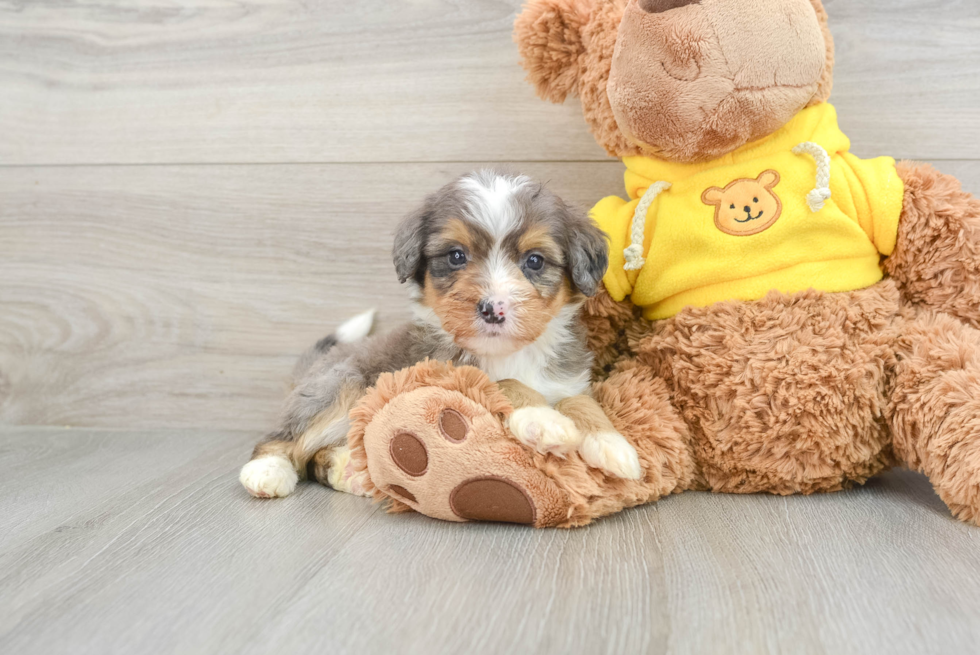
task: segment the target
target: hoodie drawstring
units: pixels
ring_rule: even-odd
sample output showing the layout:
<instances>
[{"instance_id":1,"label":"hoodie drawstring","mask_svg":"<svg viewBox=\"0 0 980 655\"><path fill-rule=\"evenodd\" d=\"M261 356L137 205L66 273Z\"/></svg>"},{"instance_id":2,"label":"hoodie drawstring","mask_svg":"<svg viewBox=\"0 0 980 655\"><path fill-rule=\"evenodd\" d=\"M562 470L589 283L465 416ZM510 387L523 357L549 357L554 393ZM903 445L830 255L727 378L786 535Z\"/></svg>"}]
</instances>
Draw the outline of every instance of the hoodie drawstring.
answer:
<instances>
[{"instance_id":1,"label":"hoodie drawstring","mask_svg":"<svg viewBox=\"0 0 980 655\"><path fill-rule=\"evenodd\" d=\"M797 155L808 154L814 158L817 167L816 178L816 186L807 196L807 203L811 211L815 213L821 211L825 204L826 200L830 199L832 194L829 186L831 173L831 158L824 148L813 142L804 142L793 148L792 152Z\"/></svg>"},{"instance_id":2,"label":"hoodie drawstring","mask_svg":"<svg viewBox=\"0 0 980 655\"><path fill-rule=\"evenodd\" d=\"M645 224L648 211L654 200L662 193L672 187L671 183L658 181L649 186L636 207L632 221L631 238L631 245L624 250L624 254L626 262L624 269L629 271L642 269L645 263L643 256L643 251Z\"/></svg>"}]
</instances>

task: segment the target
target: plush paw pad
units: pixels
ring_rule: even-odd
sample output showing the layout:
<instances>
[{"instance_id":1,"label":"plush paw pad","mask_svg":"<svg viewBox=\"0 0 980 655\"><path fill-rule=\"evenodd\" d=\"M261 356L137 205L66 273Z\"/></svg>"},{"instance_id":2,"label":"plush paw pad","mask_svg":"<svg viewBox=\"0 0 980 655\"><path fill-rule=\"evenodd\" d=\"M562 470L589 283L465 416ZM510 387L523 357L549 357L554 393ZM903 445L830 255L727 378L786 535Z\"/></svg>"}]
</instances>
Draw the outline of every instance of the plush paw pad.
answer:
<instances>
[{"instance_id":1,"label":"plush paw pad","mask_svg":"<svg viewBox=\"0 0 980 655\"><path fill-rule=\"evenodd\" d=\"M374 485L388 496L428 516L451 521L490 521L537 525L552 525L567 517L568 505L566 496L532 464L530 453L507 435L498 418L481 405L456 392L434 387L423 387L400 395L385 406L366 428L363 440L370 478Z\"/></svg>"},{"instance_id":2,"label":"plush paw pad","mask_svg":"<svg viewBox=\"0 0 980 655\"><path fill-rule=\"evenodd\" d=\"M573 421L550 407L526 407L514 411L508 420L507 425L511 432L521 443L542 453L549 453L563 457L580 446L582 438Z\"/></svg>"},{"instance_id":3,"label":"plush paw pad","mask_svg":"<svg viewBox=\"0 0 980 655\"><path fill-rule=\"evenodd\" d=\"M412 434L404 432L394 436L389 445L390 456L393 462L407 474L414 477L424 475L428 467L428 459L427 450L422 441Z\"/></svg>"},{"instance_id":4,"label":"plush paw pad","mask_svg":"<svg viewBox=\"0 0 980 655\"><path fill-rule=\"evenodd\" d=\"M254 459L245 464L241 470L240 477L240 482L252 496L260 498L286 497L295 490L298 480L298 475L290 460L283 455L272 455Z\"/></svg>"},{"instance_id":5,"label":"plush paw pad","mask_svg":"<svg viewBox=\"0 0 980 655\"><path fill-rule=\"evenodd\" d=\"M535 508L527 493L515 484L502 478L486 477L468 480L455 487L450 496L450 505L454 513L461 518L469 520L516 523L532 525L535 521Z\"/></svg>"},{"instance_id":6,"label":"plush paw pad","mask_svg":"<svg viewBox=\"0 0 980 655\"><path fill-rule=\"evenodd\" d=\"M583 439L579 452L585 462L591 467L599 469L608 475L615 477L633 480L639 480L642 476L642 470L636 450L624 437L617 432L600 432L588 435Z\"/></svg>"}]
</instances>

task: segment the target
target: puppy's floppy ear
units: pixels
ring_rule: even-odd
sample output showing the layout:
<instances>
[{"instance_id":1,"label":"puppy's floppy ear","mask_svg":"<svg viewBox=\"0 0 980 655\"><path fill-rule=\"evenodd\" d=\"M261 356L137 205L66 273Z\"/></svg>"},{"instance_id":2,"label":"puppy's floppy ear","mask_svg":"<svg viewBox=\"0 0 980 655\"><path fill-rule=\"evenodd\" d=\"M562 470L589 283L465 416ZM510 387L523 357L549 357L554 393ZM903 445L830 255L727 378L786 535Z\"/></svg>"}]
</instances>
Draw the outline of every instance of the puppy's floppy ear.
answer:
<instances>
[{"instance_id":1,"label":"puppy's floppy ear","mask_svg":"<svg viewBox=\"0 0 980 655\"><path fill-rule=\"evenodd\" d=\"M569 94L576 95L578 90L580 60L586 49L583 37L583 31L590 20L592 0L532 0L525 7L515 22L513 38L517 45L521 56L521 64L528 72L528 78L541 98L558 103L562 103Z\"/></svg>"},{"instance_id":2,"label":"puppy's floppy ear","mask_svg":"<svg viewBox=\"0 0 980 655\"><path fill-rule=\"evenodd\" d=\"M580 210L562 205L565 215L567 240L566 263L569 275L576 288L588 297L594 296L608 267L608 243L606 235Z\"/></svg>"},{"instance_id":3,"label":"puppy's floppy ear","mask_svg":"<svg viewBox=\"0 0 980 655\"><path fill-rule=\"evenodd\" d=\"M430 219L432 204L430 197L417 209L403 219L396 230L392 252L393 260L399 282L404 283L410 279L414 279L421 285L424 279L424 254L426 227Z\"/></svg>"}]
</instances>

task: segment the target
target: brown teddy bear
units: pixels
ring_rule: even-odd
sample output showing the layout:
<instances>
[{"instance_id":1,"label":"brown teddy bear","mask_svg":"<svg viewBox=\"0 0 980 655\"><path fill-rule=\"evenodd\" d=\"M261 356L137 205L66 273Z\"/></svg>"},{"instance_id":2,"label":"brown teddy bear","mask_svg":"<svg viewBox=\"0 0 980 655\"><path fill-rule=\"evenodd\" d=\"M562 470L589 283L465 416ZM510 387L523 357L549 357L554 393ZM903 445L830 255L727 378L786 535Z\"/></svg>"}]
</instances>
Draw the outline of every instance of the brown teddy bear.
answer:
<instances>
[{"instance_id":1,"label":"brown teddy bear","mask_svg":"<svg viewBox=\"0 0 980 655\"><path fill-rule=\"evenodd\" d=\"M512 409L498 388L478 371L429 362L384 377L352 414L352 467L367 472L374 497L391 499L394 507L449 520L503 520L542 526L572 526L685 489L782 494L836 491L899 464L923 471L957 518L980 523L980 206L956 181L924 165L854 158L828 101L835 55L824 8L817 0L532 0L516 21L515 39L538 94L557 103L577 94L592 134L611 155L625 159L627 197L601 200L591 213L610 238L610 265L603 292L589 302L586 321L597 364L594 395L639 454L646 475L639 481L608 478L573 454L566 459L530 452L507 435L501 421ZM400 460L393 441L407 429L425 445L408 466Z\"/></svg>"}]
</instances>

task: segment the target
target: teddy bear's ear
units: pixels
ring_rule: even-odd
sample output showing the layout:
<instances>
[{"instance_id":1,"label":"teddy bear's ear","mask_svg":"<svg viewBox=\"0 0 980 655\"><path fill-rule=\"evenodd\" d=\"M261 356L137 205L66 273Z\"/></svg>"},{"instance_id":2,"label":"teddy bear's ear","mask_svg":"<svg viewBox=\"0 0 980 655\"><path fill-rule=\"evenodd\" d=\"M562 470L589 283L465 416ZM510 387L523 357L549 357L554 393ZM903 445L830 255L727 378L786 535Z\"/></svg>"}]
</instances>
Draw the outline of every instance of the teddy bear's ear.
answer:
<instances>
[{"instance_id":1,"label":"teddy bear's ear","mask_svg":"<svg viewBox=\"0 0 980 655\"><path fill-rule=\"evenodd\" d=\"M704 191L702 195L702 202L707 205L720 205L723 199L724 190L718 187L711 187Z\"/></svg>"},{"instance_id":2,"label":"teddy bear's ear","mask_svg":"<svg viewBox=\"0 0 980 655\"><path fill-rule=\"evenodd\" d=\"M810 106L827 101L831 94L833 83L833 72L835 60L835 50L834 41L828 25L828 15L821 0L810 0L817 15L826 46L826 57L824 69L815 95L807 105Z\"/></svg>"},{"instance_id":3,"label":"teddy bear's ear","mask_svg":"<svg viewBox=\"0 0 980 655\"><path fill-rule=\"evenodd\" d=\"M580 61L586 49L582 33L590 19L592 10L590 0L532 0L525 7L515 22L513 39L518 46L523 66L528 73L528 79L535 87L538 95L544 99L558 103L563 102L567 96L577 94L580 70Z\"/></svg>"}]
</instances>

